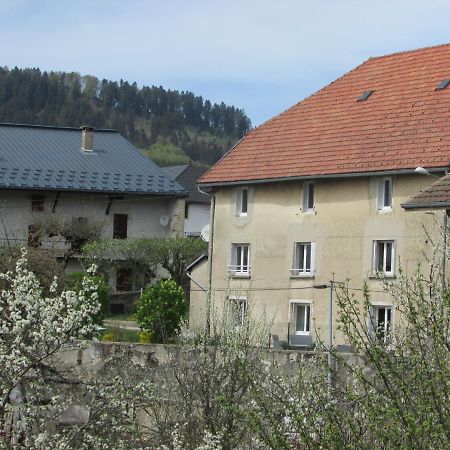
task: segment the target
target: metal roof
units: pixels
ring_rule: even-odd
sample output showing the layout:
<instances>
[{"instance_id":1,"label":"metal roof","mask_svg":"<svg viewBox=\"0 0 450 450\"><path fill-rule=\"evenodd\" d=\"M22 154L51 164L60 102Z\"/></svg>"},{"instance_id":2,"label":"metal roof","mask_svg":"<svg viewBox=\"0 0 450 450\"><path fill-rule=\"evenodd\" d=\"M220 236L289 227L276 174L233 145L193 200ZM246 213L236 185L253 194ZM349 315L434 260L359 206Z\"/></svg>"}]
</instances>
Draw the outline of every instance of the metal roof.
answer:
<instances>
[{"instance_id":1,"label":"metal roof","mask_svg":"<svg viewBox=\"0 0 450 450\"><path fill-rule=\"evenodd\" d=\"M189 195L186 201L193 203L202 203L209 204L211 200L209 195L201 193L198 189L197 180L209 169L202 167L196 167L190 164L186 165L173 166L162 168L164 172L174 178L178 183L182 185Z\"/></svg>"},{"instance_id":2,"label":"metal roof","mask_svg":"<svg viewBox=\"0 0 450 450\"><path fill-rule=\"evenodd\" d=\"M184 189L117 132L113 130L94 130L94 145L92 153L81 149L82 131L77 128L68 128L10 124L0 124L0 188L79 191L165 195L186 195Z\"/></svg>"},{"instance_id":3,"label":"metal roof","mask_svg":"<svg viewBox=\"0 0 450 450\"><path fill-rule=\"evenodd\" d=\"M446 175L423 190L401 205L404 209L409 210L434 209L450 209L450 175Z\"/></svg>"}]
</instances>

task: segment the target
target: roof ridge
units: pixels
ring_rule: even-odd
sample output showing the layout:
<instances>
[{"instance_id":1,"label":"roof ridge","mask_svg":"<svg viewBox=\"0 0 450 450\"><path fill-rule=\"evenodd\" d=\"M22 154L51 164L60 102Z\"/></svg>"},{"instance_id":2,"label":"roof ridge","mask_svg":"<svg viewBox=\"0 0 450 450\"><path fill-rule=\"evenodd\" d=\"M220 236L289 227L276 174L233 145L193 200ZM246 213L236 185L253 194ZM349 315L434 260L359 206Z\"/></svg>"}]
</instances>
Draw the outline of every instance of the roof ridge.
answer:
<instances>
[{"instance_id":1,"label":"roof ridge","mask_svg":"<svg viewBox=\"0 0 450 450\"><path fill-rule=\"evenodd\" d=\"M373 60L377 59L388 58L394 56L412 53L415 53L428 50L439 48L443 47L450 46L450 43L446 43L444 44L439 44L421 47L419 48L409 50L405 50L386 54L377 56L370 57L368 60Z\"/></svg>"},{"instance_id":2,"label":"roof ridge","mask_svg":"<svg viewBox=\"0 0 450 450\"><path fill-rule=\"evenodd\" d=\"M29 128L46 129L50 129L70 131L81 131L81 127L68 127L52 125L29 124L15 123L11 123L5 122L0 124L0 126L5 127L16 127ZM114 129L102 128L93 128L93 131L98 132L113 132L118 133L118 131Z\"/></svg>"}]
</instances>

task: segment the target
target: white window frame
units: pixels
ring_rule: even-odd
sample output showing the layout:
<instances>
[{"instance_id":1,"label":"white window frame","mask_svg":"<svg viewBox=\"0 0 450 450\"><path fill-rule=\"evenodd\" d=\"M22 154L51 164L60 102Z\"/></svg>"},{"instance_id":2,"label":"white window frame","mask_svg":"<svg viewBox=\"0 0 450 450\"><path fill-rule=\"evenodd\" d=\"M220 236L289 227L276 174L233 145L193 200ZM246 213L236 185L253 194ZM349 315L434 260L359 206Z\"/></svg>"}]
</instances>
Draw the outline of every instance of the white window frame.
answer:
<instances>
[{"instance_id":1,"label":"white window frame","mask_svg":"<svg viewBox=\"0 0 450 450\"><path fill-rule=\"evenodd\" d=\"M308 182L303 183L303 195L302 208L303 212L311 212L315 210L316 194L316 183L312 181ZM311 196L311 189L312 191L312 205L310 204Z\"/></svg>"},{"instance_id":2,"label":"white window frame","mask_svg":"<svg viewBox=\"0 0 450 450\"><path fill-rule=\"evenodd\" d=\"M377 210L383 212L388 212L392 211L393 197L393 181L391 177L385 177L378 180L377 183ZM386 199L387 195L386 188L386 182L388 185L389 193L389 197L390 198Z\"/></svg>"},{"instance_id":3,"label":"white window frame","mask_svg":"<svg viewBox=\"0 0 450 450\"><path fill-rule=\"evenodd\" d=\"M241 327L247 322L248 318L248 298L244 296L229 296L228 299L229 303L230 313L231 320L235 328L237 329Z\"/></svg>"},{"instance_id":4,"label":"white window frame","mask_svg":"<svg viewBox=\"0 0 450 450\"><path fill-rule=\"evenodd\" d=\"M316 242L312 241L306 241L302 242L294 242L293 266L290 272L292 277L313 277L315 272L315 264ZM307 267L307 251L305 251L308 246L310 247L310 253L309 270ZM301 253L299 249L303 246L304 248L302 261L299 257Z\"/></svg>"},{"instance_id":5,"label":"white window frame","mask_svg":"<svg viewBox=\"0 0 450 450\"><path fill-rule=\"evenodd\" d=\"M389 342L391 338L394 326L394 313L395 309L392 304L371 304L369 311L369 334L372 339L374 339L378 336L382 336L385 343ZM378 327L378 312L384 308L384 317L383 328ZM388 315L388 311L390 312Z\"/></svg>"},{"instance_id":6,"label":"white window frame","mask_svg":"<svg viewBox=\"0 0 450 450\"><path fill-rule=\"evenodd\" d=\"M233 243L231 250L231 263L228 267L228 271L232 276L243 277L250 277L251 270L250 259L250 243ZM245 265L245 259L248 262Z\"/></svg>"},{"instance_id":7,"label":"white window frame","mask_svg":"<svg viewBox=\"0 0 450 450\"><path fill-rule=\"evenodd\" d=\"M236 204L236 215L242 217L244 217L248 215L248 209L249 191L248 187L244 186L246 187L241 187L237 189Z\"/></svg>"},{"instance_id":8,"label":"white window frame","mask_svg":"<svg viewBox=\"0 0 450 450\"><path fill-rule=\"evenodd\" d=\"M395 240L385 240L373 240L373 253L372 268L374 276L380 273L384 274L387 277L391 277L395 276L395 264L396 244ZM383 264L382 271L378 269L377 265L379 257L379 244L383 244ZM388 253L386 249L388 244L391 244L391 270L386 270L387 266L387 255Z\"/></svg>"},{"instance_id":9,"label":"white window frame","mask_svg":"<svg viewBox=\"0 0 450 450\"><path fill-rule=\"evenodd\" d=\"M290 334L301 335L311 335L312 308L312 300L290 300L289 305L289 322L293 327L295 329L290 329ZM297 330L297 316L299 307L304 307L304 330Z\"/></svg>"}]
</instances>

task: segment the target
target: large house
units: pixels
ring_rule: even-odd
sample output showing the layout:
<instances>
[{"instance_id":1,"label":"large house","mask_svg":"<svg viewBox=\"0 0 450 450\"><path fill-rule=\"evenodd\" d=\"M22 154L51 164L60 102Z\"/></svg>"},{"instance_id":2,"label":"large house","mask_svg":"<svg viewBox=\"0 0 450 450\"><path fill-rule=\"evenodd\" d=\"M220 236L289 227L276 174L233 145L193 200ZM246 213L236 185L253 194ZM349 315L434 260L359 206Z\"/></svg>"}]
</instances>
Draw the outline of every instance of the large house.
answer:
<instances>
[{"instance_id":1,"label":"large house","mask_svg":"<svg viewBox=\"0 0 450 450\"><path fill-rule=\"evenodd\" d=\"M9 124L0 124L0 238L3 243L26 245L65 250L68 246L79 247L85 236L85 230L94 230L101 239L119 239L147 237L183 236L185 190L150 160L144 156L129 142L114 130L99 130L86 127L82 129ZM128 291L133 289L133 277L128 267L118 267L109 279L116 291ZM68 270L77 270L79 266L77 257L68 261ZM48 233L42 233L43 224L47 224ZM74 254L79 249L73 248Z\"/></svg>"},{"instance_id":2,"label":"large house","mask_svg":"<svg viewBox=\"0 0 450 450\"><path fill-rule=\"evenodd\" d=\"M211 225L211 274L209 278L205 262L191 268L193 278L206 287L211 283L213 304L218 305L224 303L233 311L238 324L246 314L257 315L264 314L273 321L272 334L295 345L311 345L319 335L327 340L329 323L335 328L335 343L345 343L336 326L337 312L335 307L330 322L329 299L337 283L347 281L352 293L362 300L361 288L366 281L370 292L371 307L367 314L368 323L387 333L398 320L393 299L381 291L377 274L395 281L400 267L410 274L428 250L426 233L437 233L435 216L429 214L407 212L400 206L433 181L416 170L420 166L430 173L444 175L450 161L450 44L372 58L304 100L250 132L199 180L200 188L211 193L214 221ZM201 324L205 322L205 292L194 288L191 299L190 323Z\"/></svg>"}]
</instances>

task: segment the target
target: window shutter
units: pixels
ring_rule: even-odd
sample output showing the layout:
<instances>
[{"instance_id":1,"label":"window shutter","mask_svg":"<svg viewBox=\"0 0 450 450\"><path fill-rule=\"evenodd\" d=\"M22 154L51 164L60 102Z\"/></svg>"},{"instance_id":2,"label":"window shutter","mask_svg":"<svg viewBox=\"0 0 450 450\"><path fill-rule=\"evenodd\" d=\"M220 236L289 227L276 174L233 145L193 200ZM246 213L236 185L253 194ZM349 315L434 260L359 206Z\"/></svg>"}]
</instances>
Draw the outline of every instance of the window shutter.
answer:
<instances>
[{"instance_id":1,"label":"window shutter","mask_svg":"<svg viewBox=\"0 0 450 450\"><path fill-rule=\"evenodd\" d=\"M235 196L236 206L236 216L239 216L241 213L242 206L241 202L242 200L242 196L241 189L237 187Z\"/></svg>"},{"instance_id":2,"label":"window shutter","mask_svg":"<svg viewBox=\"0 0 450 450\"><path fill-rule=\"evenodd\" d=\"M302 207L303 211L307 211L308 209L308 185L309 184L305 183L303 185L303 198Z\"/></svg>"},{"instance_id":3,"label":"window shutter","mask_svg":"<svg viewBox=\"0 0 450 450\"><path fill-rule=\"evenodd\" d=\"M113 239L127 239L128 217L128 215L124 214L114 214L113 229Z\"/></svg>"},{"instance_id":4,"label":"window shutter","mask_svg":"<svg viewBox=\"0 0 450 450\"><path fill-rule=\"evenodd\" d=\"M372 271L373 275L375 275L377 270L377 241L373 241L373 251L372 260L373 258L372 265Z\"/></svg>"},{"instance_id":5,"label":"window shutter","mask_svg":"<svg viewBox=\"0 0 450 450\"><path fill-rule=\"evenodd\" d=\"M377 209L380 210L383 208L384 200L384 180L378 180L377 183Z\"/></svg>"},{"instance_id":6,"label":"window shutter","mask_svg":"<svg viewBox=\"0 0 450 450\"><path fill-rule=\"evenodd\" d=\"M316 246L316 242L311 242L311 275L314 275L315 271L315 264Z\"/></svg>"}]
</instances>

